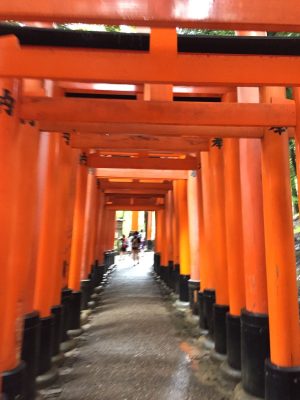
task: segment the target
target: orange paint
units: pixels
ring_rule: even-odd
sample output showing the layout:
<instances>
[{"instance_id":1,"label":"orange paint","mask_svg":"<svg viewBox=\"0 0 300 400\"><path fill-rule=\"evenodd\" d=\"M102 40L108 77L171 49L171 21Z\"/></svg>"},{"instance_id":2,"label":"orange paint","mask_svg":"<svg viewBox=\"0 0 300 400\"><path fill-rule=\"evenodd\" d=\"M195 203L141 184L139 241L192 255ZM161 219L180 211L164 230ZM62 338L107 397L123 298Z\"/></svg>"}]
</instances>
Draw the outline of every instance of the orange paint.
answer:
<instances>
[{"instance_id":1,"label":"orange paint","mask_svg":"<svg viewBox=\"0 0 300 400\"><path fill-rule=\"evenodd\" d=\"M213 229L212 242L212 260L214 264L215 276L216 303L220 305L229 305L228 284L227 264L226 251L226 237L225 214L224 206L225 200L224 171L224 152L223 148L211 147L210 154L210 160L211 192L212 195L211 200Z\"/></svg>"},{"instance_id":2,"label":"orange paint","mask_svg":"<svg viewBox=\"0 0 300 400\"><path fill-rule=\"evenodd\" d=\"M138 219L139 215L138 211L133 211L132 214L131 227L131 231L138 231Z\"/></svg>"},{"instance_id":3,"label":"orange paint","mask_svg":"<svg viewBox=\"0 0 300 400\"><path fill-rule=\"evenodd\" d=\"M216 278L213 259L212 258L213 249L212 245L214 228L213 225L212 192L212 182L210 176L210 153L201 153L201 170L202 192L203 216L203 227L204 233L202 241L204 241L202 248L201 280L201 290L209 289L211 290L215 290L215 282Z\"/></svg>"},{"instance_id":4,"label":"orange paint","mask_svg":"<svg viewBox=\"0 0 300 400\"><path fill-rule=\"evenodd\" d=\"M191 272L190 274L192 280L200 280L200 257L199 250L200 252L199 219L198 211L199 206L198 195L198 182L197 175L199 171L190 171L189 177L187 182L188 186L187 190L188 206L189 235L190 241L190 268Z\"/></svg>"},{"instance_id":5,"label":"orange paint","mask_svg":"<svg viewBox=\"0 0 300 400\"><path fill-rule=\"evenodd\" d=\"M296 281L296 267L291 200L288 139L286 134L279 135L266 130L262 145L262 169L264 214L267 280L269 313L270 345L271 360L275 364L282 367L300 366L300 340L298 298L298 293ZM262 101L272 101L272 97L280 94L283 100L285 96L285 89L277 88L262 88Z\"/></svg>"},{"instance_id":6,"label":"orange paint","mask_svg":"<svg viewBox=\"0 0 300 400\"><path fill-rule=\"evenodd\" d=\"M2 265L0 288L0 310L1 320L0 343L2 344L0 350L0 373L14 368L18 365L20 358L20 347L22 335L23 323L23 294L24 276L28 271L28 263L25 265L20 264L19 259L20 255L16 254L16 250L19 246L20 235L23 231L23 227L12 226L21 218L20 223L24 222L21 212L26 212L27 202L29 199L25 193L26 201L22 205L17 197L20 193L17 183L20 183L21 171L18 164L21 156L20 152L21 148L18 143L21 139L19 135L18 127L19 123L18 112L20 86L20 82L16 80L8 80L0 79L0 91L2 97L4 89L10 90L10 95L16 100L14 112L10 117L5 111L5 107L1 106L0 121L0 161L1 165L0 172L0 211L1 229L0 252L0 261ZM9 41L5 42L2 38L0 42L0 46L5 44L8 46L15 45ZM21 253L25 250L21 243L20 248Z\"/></svg>"},{"instance_id":7,"label":"orange paint","mask_svg":"<svg viewBox=\"0 0 300 400\"><path fill-rule=\"evenodd\" d=\"M77 170L76 187L76 192L74 213L73 230L71 249L70 267L69 276L69 280L68 285L72 290L76 291L80 291L81 269L83 238L84 217L86 198L87 174L87 169L86 165L82 164L78 164Z\"/></svg>"},{"instance_id":8,"label":"orange paint","mask_svg":"<svg viewBox=\"0 0 300 400\"><path fill-rule=\"evenodd\" d=\"M245 286L244 267L243 244L242 216L241 193L240 166L240 160L239 139L224 139L224 162L225 196L225 215L226 237L227 260L228 270L228 279L229 299L230 315L240 316L241 309L245 307ZM236 102L236 91L223 95L223 101Z\"/></svg>"},{"instance_id":9,"label":"orange paint","mask_svg":"<svg viewBox=\"0 0 300 400\"><path fill-rule=\"evenodd\" d=\"M178 223L179 247L180 275L190 275L190 248L189 225L188 217L187 194L187 180L178 180L176 183L176 192L178 204L177 203L178 211Z\"/></svg>"},{"instance_id":10,"label":"orange paint","mask_svg":"<svg viewBox=\"0 0 300 400\"><path fill-rule=\"evenodd\" d=\"M39 237L38 244L36 283L34 297L34 305L35 309L39 310L41 317L46 317L50 315L50 310L53 305L53 294L55 290L55 281L57 269L56 259L58 250L57 245L57 197L59 193L57 182L59 178L60 144L60 134L56 134L43 132L40 138L39 163L38 190L39 217L38 222ZM44 268L46 264L49 268Z\"/></svg>"}]
</instances>

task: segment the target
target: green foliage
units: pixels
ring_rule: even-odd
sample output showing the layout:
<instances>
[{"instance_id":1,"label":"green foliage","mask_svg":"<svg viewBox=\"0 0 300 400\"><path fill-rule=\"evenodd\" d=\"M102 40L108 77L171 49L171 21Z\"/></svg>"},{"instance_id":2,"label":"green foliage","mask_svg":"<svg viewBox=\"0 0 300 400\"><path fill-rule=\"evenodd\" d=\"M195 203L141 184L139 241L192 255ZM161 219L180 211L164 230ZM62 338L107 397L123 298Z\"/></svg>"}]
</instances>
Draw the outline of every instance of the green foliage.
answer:
<instances>
[{"instance_id":1,"label":"green foliage","mask_svg":"<svg viewBox=\"0 0 300 400\"><path fill-rule=\"evenodd\" d=\"M199 29L194 29L182 28L178 28L177 30L178 34L189 35L199 35L218 36L234 36L235 34L235 32L233 31L223 30L219 30Z\"/></svg>"},{"instance_id":2,"label":"green foliage","mask_svg":"<svg viewBox=\"0 0 300 400\"><path fill-rule=\"evenodd\" d=\"M290 174L291 187L292 197L293 208L294 214L300 213L299 212L298 196L297 179L297 172L296 161L295 140L290 138L289 143L289 154Z\"/></svg>"}]
</instances>

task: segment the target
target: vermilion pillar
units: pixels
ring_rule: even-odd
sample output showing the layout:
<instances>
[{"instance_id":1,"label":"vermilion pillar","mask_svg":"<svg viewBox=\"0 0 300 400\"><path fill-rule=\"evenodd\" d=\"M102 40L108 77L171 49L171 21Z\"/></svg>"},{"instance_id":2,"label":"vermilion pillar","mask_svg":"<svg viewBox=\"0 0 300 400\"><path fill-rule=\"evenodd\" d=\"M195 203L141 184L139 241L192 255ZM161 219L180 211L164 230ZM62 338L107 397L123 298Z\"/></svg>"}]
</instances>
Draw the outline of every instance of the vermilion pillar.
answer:
<instances>
[{"instance_id":1,"label":"vermilion pillar","mask_svg":"<svg viewBox=\"0 0 300 400\"><path fill-rule=\"evenodd\" d=\"M57 203L59 196L59 186L57 183L59 179L60 143L60 134L54 133L42 132L40 139L39 160L38 189L38 201L39 207L38 230L39 234L38 241L37 268L36 284L34 295L34 308L40 311L41 320L40 352L38 374L42 375L48 372L51 368L51 358L53 350L55 319L51 313L51 308L53 305L53 299L56 286L57 270L57 258L58 250L57 232L58 214ZM53 376L56 372L53 368Z\"/></svg>"},{"instance_id":2,"label":"vermilion pillar","mask_svg":"<svg viewBox=\"0 0 300 400\"><path fill-rule=\"evenodd\" d=\"M87 169L83 154L80 154L78 161L76 184L75 206L74 211L73 230L71 250L70 268L69 275L69 286L72 290L76 291L80 291L81 269L82 251L83 241L84 221L84 217L86 198L87 176Z\"/></svg>"},{"instance_id":3,"label":"vermilion pillar","mask_svg":"<svg viewBox=\"0 0 300 400\"><path fill-rule=\"evenodd\" d=\"M224 209L225 197L224 174L224 157L222 144L219 145L213 142L210 151L210 165L211 185L212 195L211 200L213 223L213 236L212 234L213 246L211 247L212 253L212 262L214 263L216 291L216 303L214 307L214 329L215 351L220 354L226 354L226 314L229 310L228 278L227 271L226 242L225 212Z\"/></svg>"},{"instance_id":4,"label":"vermilion pillar","mask_svg":"<svg viewBox=\"0 0 300 400\"><path fill-rule=\"evenodd\" d=\"M264 393L264 363L269 354L268 309L266 276L264 225L261 168L261 139L240 139L240 166L242 210L244 262L246 307L241 313L241 342L242 380L243 388L250 394L263 397ZM258 88L238 88L238 102L259 102Z\"/></svg>"},{"instance_id":5,"label":"vermilion pillar","mask_svg":"<svg viewBox=\"0 0 300 400\"><path fill-rule=\"evenodd\" d=\"M294 400L300 397L300 333L298 299L298 293L296 281L296 262L295 257L290 179L288 143L288 136L286 132L279 134L266 129L262 143L262 169L265 236L269 318L270 340L270 360L266 364L266 384L265 399L270 400L284 399L284 397ZM285 88L263 88L261 92L263 102L285 101Z\"/></svg>"},{"instance_id":6,"label":"vermilion pillar","mask_svg":"<svg viewBox=\"0 0 300 400\"><path fill-rule=\"evenodd\" d=\"M240 164L239 139L224 139L224 162L225 196L225 211L226 241L228 274L229 304L229 312L227 315L227 361L229 366L236 370L241 370L241 337L240 332L241 328L240 319L241 310L245 307L245 282L244 269L243 246L242 214L241 195ZM236 92L229 92L223 96L223 101L232 102L236 102Z\"/></svg>"},{"instance_id":7,"label":"vermilion pillar","mask_svg":"<svg viewBox=\"0 0 300 400\"><path fill-rule=\"evenodd\" d=\"M0 96L7 101L7 105L1 104L0 109L0 161L1 165L0 172L0 218L1 222L0 259L2 267L1 272L0 293L1 291L0 308L1 327L0 334L0 382L5 370L3 386L1 391L10 396L23 396L22 380L24 368L20 361L20 351L23 327L23 296L24 275L27 271L28 264L23 266L13 260L20 244L14 240L13 232L14 228L13 224L17 223L18 206L16 179L21 170L18 161L20 155L15 142L18 138L18 128L19 120L18 115L20 82L16 80L0 79ZM17 45L15 39L7 37L0 40L0 52L3 47L14 49ZM15 386L13 390L8 386L12 384Z\"/></svg>"},{"instance_id":8,"label":"vermilion pillar","mask_svg":"<svg viewBox=\"0 0 300 400\"><path fill-rule=\"evenodd\" d=\"M200 287L200 246L199 223L199 211L198 188L198 175L200 171L189 171L187 196L188 198L188 212L189 226L190 248L190 258L191 262L190 267L191 271L190 275L191 277L188 283L189 291L189 302L193 313L196 314L198 313L198 294Z\"/></svg>"},{"instance_id":9,"label":"vermilion pillar","mask_svg":"<svg viewBox=\"0 0 300 400\"><path fill-rule=\"evenodd\" d=\"M98 196L99 196L99 203L98 207L96 211L96 220L97 228L95 242L95 252L97 260L101 262L103 261L103 253L104 249L103 246L102 227L103 223L104 207L104 194L102 190L100 189Z\"/></svg>"},{"instance_id":10,"label":"vermilion pillar","mask_svg":"<svg viewBox=\"0 0 300 400\"><path fill-rule=\"evenodd\" d=\"M136 232L134 231L138 231L138 220L139 212L137 211L132 211L132 218L131 227L131 231Z\"/></svg>"},{"instance_id":11,"label":"vermilion pillar","mask_svg":"<svg viewBox=\"0 0 300 400\"><path fill-rule=\"evenodd\" d=\"M179 289L179 300L187 303L189 299L188 294L188 281L190 278L190 249L189 226L188 216L187 193L187 180L177 180L176 183L177 205L178 209L179 235L179 247L180 249L179 254L180 266Z\"/></svg>"},{"instance_id":12,"label":"vermilion pillar","mask_svg":"<svg viewBox=\"0 0 300 400\"><path fill-rule=\"evenodd\" d=\"M93 231L95 223L95 210L96 202L95 204L96 192L96 181L93 169L88 169L87 188L85 209L84 220L83 241L82 246L81 271L81 276L83 280L89 275L91 268L90 246L91 246Z\"/></svg>"},{"instance_id":13,"label":"vermilion pillar","mask_svg":"<svg viewBox=\"0 0 300 400\"><path fill-rule=\"evenodd\" d=\"M202 251L201 256L201 293L199 293L199 314L200 328L204 330L208 329L210 338L213 338L214 331L213 312L213 305L215 302L215 268L213 260L213 236L214 232L212 198L212 181L210 171L210 152L202 152L200 157L201 159L201 171L202 193L203 219L203 224L202 228L204 232L202 239L203 246L201 248Z\"/></svg>"}]
</instances>

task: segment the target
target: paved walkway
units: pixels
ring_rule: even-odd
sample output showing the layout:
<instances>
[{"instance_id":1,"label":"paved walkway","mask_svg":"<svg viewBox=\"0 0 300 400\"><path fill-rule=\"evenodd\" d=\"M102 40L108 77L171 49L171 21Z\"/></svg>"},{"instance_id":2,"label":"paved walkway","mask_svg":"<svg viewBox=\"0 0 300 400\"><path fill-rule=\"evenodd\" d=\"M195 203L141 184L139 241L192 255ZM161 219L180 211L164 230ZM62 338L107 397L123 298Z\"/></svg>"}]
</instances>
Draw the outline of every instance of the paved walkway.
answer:
<instances>
[{"instance_id":1,"label":"paved walkway","mask_svg":"<svg viewBox=\"0 0 300 400\"><path fill-rule=\"evenodd\" d=\"M134 267L129 257L119 264L111 279L111 283L106 287L99 311L93 318L91 328L80 340L81 346L73 351L62 369L60 400L190 400L222 400L222 396L216 394L213 387L200 385L193 375L191 359L180 348L184 347L177 336L168 310L161 296L160 291L151 274L152 254L145 254L142 259L142 263Z\"/></svg>"}]
</instances>

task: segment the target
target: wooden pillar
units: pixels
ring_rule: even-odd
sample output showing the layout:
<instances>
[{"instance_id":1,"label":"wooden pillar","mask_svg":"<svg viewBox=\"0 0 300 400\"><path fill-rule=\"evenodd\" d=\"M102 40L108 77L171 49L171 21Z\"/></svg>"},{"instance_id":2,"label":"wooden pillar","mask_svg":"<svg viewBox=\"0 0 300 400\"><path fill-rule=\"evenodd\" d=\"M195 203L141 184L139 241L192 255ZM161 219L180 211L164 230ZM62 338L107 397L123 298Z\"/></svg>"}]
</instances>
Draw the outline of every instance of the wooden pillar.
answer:
<instances>
[{"instance_id":1,"label":"wooden pillar","mask_svg":"<svg viewBox=\"0 0 300 400\"><path fill-rule=\"evenodd\" d=\"M84 215L86 199L87 175L87 169L83 154L81 153L79 156L78 162L76 182L76 186L75 205L74 209L73 232L71 250L70 268L69 277L69 286L72 290L76 291L80 291L81 269L82 251L83 241L84 219Z\"/></svg>"},{"instance_id":2,"label":"wooden pillar","mask_svg":"<svg viewBox=\"0 0 300 400\"><path fill-rule=\"evenodd\" d=\"M261 139L240 139L240 165L243 235L245 286L246 307L241 313L242 384L245 391L255 396L264 396L264 363L269 354L268 309L266 276L264 225L261 167ZM259 102L259 93L258 88L238 88L238 102Z\"/></svg>"},{"instance_id":3,"label":"wooden pillar","mask_svg":"<svg viewBox=\"0 0 300 400\"><path fill-rule=\"evenodd\" d=\"M199 239L199 224L198 205L199 207L198 198L198 192L197 171L190 171L188 179L188 188L187 192L188 196L188 220L190 244L190 270L191 280L199 282L200 280L200 272L199 249L200 242Z\"/></svg>"},{"instance_id":4,"label":"wooden pillar","mask_svg":"<svg viewBox=\"0 0 300 400\"><path fill-rule=\"evenodd\" d=\"M138 231L138 220L139 212L137 211L132 211L132 218L131 227L131 231L136 232L134 231Z\"/></svg>"},{"instance_id":5,"label":"wooden pillar","mask_svg":"<svg viewBox=\"0 0 300 400\"><path fill-rule=\"evenodd\" d=\"M292 208L290 181L288 136L286 132L279 134L266 129L262 143L262 164L263 196L267 276L268 298L270 341L270 360L266 364L266 400L283 399L289 392L289 398L295 400L300 394L300 333L298 299L298 293L296 281L296 265L294 243ZM283 104L285 100L285 88L272 88L264 87L261 92L263 102L274 102L281 98Z\"/></svg>"},{"instance_id":6,"label":"wooden pillar","mask_svg":"<svg viewBox=\"0 0 300 400\"><path fill-rule=\"evenodd\" d=\"M201 281L201 293L199 293L199 308L200 328L205 331L208 330L208 337L212 341L214 334L213 306L215 302L215 290L216 284L215 265L213 259L213 241L214 229L212 199L212 183L210 165L210 152L202 152L200 157L201 159L201 172L202 190L203 212L204 242L202 249Z\"/></svg>"},{"instance_id":7,"label":"wooden pillar","mask_svg":"<svg viewBox=\"0 0 300 400\"><path fill-rule=\"evenodd\" d=\"M189 300L188 291L188 281L190 278L190 249L189 226L188 216L187 193L187 180L177 180L176 183L176 189L178 205L179 236L179 254L180 266L179 289L179 297L180 301L186 302Z\"/></svg>"},{"instance_id":8,"label":"wooden pillar","mask_svg":"<svg viewBox=\"0 0 300 400\"><path fill-rule=\"evenodd\" d=\"M217 146L213 141L210 151L210 160L211 182L212 195L211 200L213 223L212 246L212 260L214 264L216 296L216 303L214 306L214 328L215 350L217 353L226 354L227 350L226 343L226 314L229 310L228 279L227 268L226 245L226 238L225 215L224 207L225 199L224 172L224 162L223 145Z\"/></svg>"},{"instance_id":9,"label":"wooden pillar","mask_svg":"<svg viewBox=\"0 0 300 400\"><path fill-rule=\"evenodd\" d=\"M152 240L152 211L149 210L147 216L147 222L146 239L148 240Z\"/></svg>"},{"instance_id":10,"label":"wooden pillar","mask_svg":"<svg viewBox=\"0 0 300 400\"><path fill-rule=\"evenodd\" d=\"M188 283L189 291L189 299L190 307L195 315L198 313L198 293L200 289L200 247L199 224L199 212L198 189L198 176L200 171L198 170L196 171L189 171L188 184L188 210L189 226L190 248L190 260L191 262L190 267L191 271L190 275L191 277Z\"/></svg>"},{"instance_id":11,"label":"wooden pillar","mask_svg":"<svg viewBox=\"0 0 300 400\"><path fill-rule=\"evenodd\" d=\"M104 252L103 241L102 229L104 214L104 194L102 190L100 190L99 193L99 204L98 209L96 214L97 224L96 240L95 245L95 251L96 257L102 264L103 260L103 250Z\"/></svg>"},{"instance_id":12,"label":"wooden pillar","mask_svg":"<svg viewBox=\"0 0 300 400\"><path fill-rule=\"evenodd\" d=\"M225 196L225 210L227 254L228 276L229 302L229 311L226 322L227 326L227 361L230 367L236 370L241 370L241 352L240 317L241 311L245 306L245 281L244 270L243 247L242 213L241 198L240 159L239 139L224 139L224 160ZM236 92L229 92L224 95L222 100L226 102L236 102Z\"/></svg>"},{"instance_id":13,"label":"wooden pillar","mask_svg":"<svg viewBox=\"0 0 300 400\"><path fill-rule=\"evenodd\" d=\"M18 138L20 81L11 79L0 79L0 95L5 103L0 106L0 178L0 212L1 230L0 251L1 271L0 290L1 294L0 303L0 322L1 326L0 335L0 385L4 370L9 372L5 374L2 390L7 396L22 396L24 387L20 392L17 388L8 388L7 384L9 379L16 383L19 375L18 370L22 374L24 369L20 362L20 354L23 329L23 321L24 303L23 294L24 276L27 272L28 265L21 265L13 260L14 256L19 257L18 250L20 243L15 241L14 229L18 229L14 224L18 223L17 218L21 216L18 210L18 194L17 181L19 184L18 174L22 172L18 163L20 147L15 145ZM17 40L12 37L0 38L0 55L3 48L12 49L17 48ZM23 201L26 208L27 198ZM22 211L26 212L24 206Z\"/></svg>"},{"instance_id":14,"label":"wooden pillar","mask_svg":"<svg viewBox=\"0 0 300 400\"><path fill-rule=\"evenodd\" d=\"M95 208L96 186L96 181L93 169L89 168L88 171L87 183L86 192L86 199L84 217L83 241L82 245L81 268L81 279L86 279L91 271L90 249L92 238L92 232L95 222L94 213L95 215Z\"/></svg>"}]
</instances>

